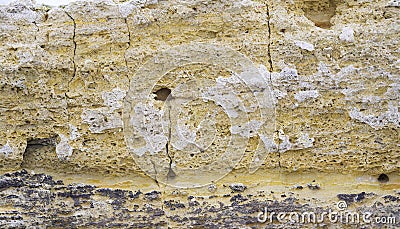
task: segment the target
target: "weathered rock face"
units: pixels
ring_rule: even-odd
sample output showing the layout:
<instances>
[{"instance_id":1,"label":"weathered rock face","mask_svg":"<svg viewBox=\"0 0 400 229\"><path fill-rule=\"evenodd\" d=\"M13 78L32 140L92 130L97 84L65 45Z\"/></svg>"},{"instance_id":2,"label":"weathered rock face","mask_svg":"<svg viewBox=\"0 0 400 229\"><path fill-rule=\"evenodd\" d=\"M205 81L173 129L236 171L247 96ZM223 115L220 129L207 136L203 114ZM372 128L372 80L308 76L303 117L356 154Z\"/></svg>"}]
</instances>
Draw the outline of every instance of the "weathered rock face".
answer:
<instances>
[{"instance_id":1,"label":"weathered rock face","mask_svg":"<svg viewBox=\"0 0 400 229\"><path fill-rule=\"evenodd\" d=\"M76 2L60 7L37 6L29 2L17 2L7 6L0 6L0 169L3 173L23 169L52 174L69 183L82 182L115 188L120 187L128 189L167 192L162 183L180 187L211 185L194 193L201 196L240 176L253 188L242 190L252 196L263 187L258 184L274 185L284 193L285 187L330 175L334 181L346 177L357 184L346 186L346 191L356 193L373 191L380 195L393 195L392 190L399 189L400 153L400 54L399 49L400 19L399 2L395 0L375 1L330 0L278 1L194 1L136 1L117 3L110 1ZM25 195L27 183L22 182L20 186L7 186L2 194L5 198L14 192ZM326 199L321 196L321 203L331 203L340 190L326 191ZM388 183L382 186L376 179L380 173L388 176ZM234 223L255 225L254 218ZM2 206L12 205L19 209L21 205L5 201ZM46 192L56 195L53 185ZM84 220L86 227L110 224L89 224ZM325 192L312 185L314 192ZM325 185L335 185L325 178ZM228 173L226 180L216 181ZM299 196L308 195L296 190ZM366 189L357 190L359 184ZM96 193L94 186L89 193ZM226 195L223 191L217 199ZM24 204L32 204L29 198Z\"/></svg>"},{"instance_id":2,"label":"weathered rock face","mask_svg":"<svg viewBox=\"0 0 400 229\"><path fill-rule=\"evenodd\" d=\"M263 188L256 190L250 187L247 193L244 184L233 184L229 187L222 187L217 191L206 195L183 190L148 191L103 188L86 184L65 184L60 180L55 180L50 176L43 174L29 174L25 169L19 172L3 174L0 178L0 226L11 228L39 227L74 228L80 227L153 228L178 228L189 227L202 228L206 227L215 228L274 228L325 227L329 226L351 228L355 227L372 228L386 226L395 228L400 226L399 215L400 192L388 194L369 192L340 193L333 197L342 205L328 205L326 200L321 201L321 191L326 195L332 187L324 186L325 191L319 190L317 184L308 184L308 187L300 185L276 192L276 187ZM286 213L283 217L277 218L277 213Z\"/></svg>"}]
</instances>

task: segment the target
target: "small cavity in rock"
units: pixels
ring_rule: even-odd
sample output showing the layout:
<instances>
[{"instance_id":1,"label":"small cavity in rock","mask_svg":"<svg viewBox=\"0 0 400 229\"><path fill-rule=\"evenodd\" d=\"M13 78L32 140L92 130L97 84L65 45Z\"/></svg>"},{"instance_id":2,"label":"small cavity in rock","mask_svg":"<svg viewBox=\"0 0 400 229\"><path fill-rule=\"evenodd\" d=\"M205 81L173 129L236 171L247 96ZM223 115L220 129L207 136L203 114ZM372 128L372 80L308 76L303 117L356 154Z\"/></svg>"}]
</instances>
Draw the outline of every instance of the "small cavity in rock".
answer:
<instances>
[{"instance_id":1,"label":"small cavity in rock","mask_svg":"<svg viewBox=\"0 0 400 229\"><path fill-rule=\"evenodd\" d=\"M385 174L380 174L378 178L378 181L382 183L386 183L389 182L389 177Z\"/></svg>"}]
</instances>

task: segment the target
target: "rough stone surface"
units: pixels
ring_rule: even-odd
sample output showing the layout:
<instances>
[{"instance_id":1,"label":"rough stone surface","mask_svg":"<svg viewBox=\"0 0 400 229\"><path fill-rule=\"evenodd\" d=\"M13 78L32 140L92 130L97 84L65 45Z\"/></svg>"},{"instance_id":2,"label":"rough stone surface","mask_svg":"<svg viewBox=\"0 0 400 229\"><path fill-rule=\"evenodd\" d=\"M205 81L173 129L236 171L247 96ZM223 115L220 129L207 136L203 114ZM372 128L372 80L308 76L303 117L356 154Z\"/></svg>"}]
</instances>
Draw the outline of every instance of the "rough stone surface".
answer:
<instances>
[{"instance_id":1,"label":"rough stone surface","mask_svg":"<svg viewBox=\"0 0 400 229\"><path fill-rule=\"evenodd\" d=\"M275 195L270 192L258 191L253 194L246 193L238 194L225 190L226 194L199 196L153 191L145 193L139 190L134 191L118 189L103 188L85 184L72 184L66 185L60 180L54 180L51 176L43 174L30 174L25 170L0 176L0 226L9 228L50 227L74 228L78 227L155 228L197 227L220 228L260 228L264 227L279 228L295 228L301 226L310 227L314 226L325 227L330 224L327 216L324 222L314 223L313 219L304 218L305 223L290 222L287 217L283 223L279 222L276 216L270 219L267 215L267 221L262 223L258 221L259 214L267 209L271 213L314 212L317 216L325 212L339 212L334 206L319 206L313 198L299 199L294 192L282 193ZM337 199L347 201L349 208L348 212L357 212L361 215L371 213L375 217L396 216L398 221L400 193L383 196L363 192L358 194L339 194ZM339 219L336 225L349 226L377 227L381 225L368 216L367 221L360 223L341 223ZM370 207L351 204L355 202L374 202ZM400 222L396 221L389 226L400 227ZM311 200L312 204L303 203Z\"/></svg>"},{"instance_id":2,"label":"rough stone surface","mask_svg":"<svg viewBox=\"0 0 400 229\"><path fill-rule=\"evenodd\" d=\"M398 204L400 160L400 56L399 50L400 18L399 0L355 0L201 1L196 0L152 1L104 1L75 2L59 7L36 5L29 1L19 1L0 7L0 170L2 174L23 169L57 176L69 183L78 182L82 176L85 184L60 185L46 175L30 175L24 171L2 175L0 183L0 226L23 227L42 225L61 227L65 225L94 227L103 226L135 227L190 226L197 227L260 226L256 221L257 212L266 205L279 209L318 209L304 201L296 205L292 200L265 199L256 195L260 182L284 187L302 184L307 191L334 193L316 201L331 207L333 201L345 200L349 204L366 203L358 208L379 212L383 201L381 214L391 212L398 215ZM323 184L311 182L309 178L323 174L335 180L343 176L359 184L343 193L339 189L325 190ZM166 198L163 183L183 187L208 185L190 199ZM122 177L138 182L135 190L117 188ZM239 193L224 193L232 183L243 183L248 188ZM358 196L380 191L368 203ZM199 200L205 193L216 195L215 202ZM386 173L390 180L380 185L375 178ZM228 182L224 190L219 179L225 175ZM216 203L223 200L228 200L223 206ZM161 77L154 83L154 78L162 73ZM203 210L210 216L201 217ZM140 194L139 189L149 191Z\"/></svg>"},{"instance_id":3,"label":"rough stone surface","mask_svg":"<svg viewBox=\"0 0 400 229\"><path fill-rule=\"evenodd\" d=\"M219 2L129 2L118 4L108 1L94 2L76 2L63 7L50 8L21 2L1 7L2 56L1 60L1 152L4 157L3 170L20 169L29 140L57 136L57 154L61 160L66 157L72 171L85 170L121 174L142 171L133 160L124 140L123 123L123 101L128 90L134 90L135 72L157 53L184 43L201 42L227 46L245 55L265 73L274 95L276 114L276 129L285 134L288 145L305 135L314 139L312 147L294 147L286 149L270 150L262 168L279 168L287 171L310 170L336 171L339 166L345 171L394 172L399 169L399 61L398 42L399 24L398 9L395 3L386 1L334 1L335 9L330 28L321 28L308 18L311 9L314 16L320 11L322 18L327 6L312 1L236 2L225 1ZM180 86L179 81L195 76L209 85L215 76L228 77L232 73L219 67L192 64L174 70L162 78L153 88L171 87L175 96L186 92L173 87ZM178 168L203 166L225 149L223 145L209 150L209 160L197 152L190 161L182 144L169 145L169 153ZM197 120L188 119L180 129L185 141L193 137L200 150L213 140L223 142L225 137L208 140L203 133L187 129L187 125L199 125L202 107L196 100L186 109L199 113ZM246 134L247 149L236 169L249 166L254 151L262 136ZM245 134L229 124L229 108L213 114L220 131ZM153 150L165 154L165 140L160 139L159 146ZM154 101L154 109L158 109L165 101ZM280 137L275 134L274 144L279 146ZM151 89L138 84L138 88ZM252 123L250 128L260 128ZM214 129L215 125L203 128ZM209 109L214 105L208 103Z\"/></svg>"}]
</instances>

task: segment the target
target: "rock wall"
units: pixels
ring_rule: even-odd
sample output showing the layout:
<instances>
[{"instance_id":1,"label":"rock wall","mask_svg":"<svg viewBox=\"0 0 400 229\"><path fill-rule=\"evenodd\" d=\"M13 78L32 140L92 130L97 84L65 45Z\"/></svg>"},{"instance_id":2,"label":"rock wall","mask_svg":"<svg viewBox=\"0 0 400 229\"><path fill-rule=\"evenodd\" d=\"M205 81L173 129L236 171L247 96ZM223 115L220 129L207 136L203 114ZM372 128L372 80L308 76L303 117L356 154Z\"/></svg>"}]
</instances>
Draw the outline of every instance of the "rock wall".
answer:
<instances>
[{"instance_id":1,"label":"rock wall","mask_svg":"<svg viewBox=\"0 0 400 229\"><path fill-rule=\"evenodd\" d=\"M400 66L399 37L400 29L399 4L397 0L373 1L334 0L224 1L139 1L117 2L107 1L75 2L65 6L53 7L22 1L0 7L0 169L3 173L26 169L19 173L5 176L28 176L25 171L50 174L67 183L83 183L97 186L85 191L95 195L100 187L119 188L133 191L144 190L163 193L180 192L170 186L183 188L200 187L186 192L202 196L217 188L222 189L216 198L222 201L229 191L229 184L239 182L251 187L244 192L251 196L267 187L275 187L282 196L293 191L298 199L310 193L288 188L297 185L310 183L310 192L323 192L313 204L331 204L343 190L354 193L373 191L375 200L383 195L399 195L392 192L399 189L400 147ZM0 191L4 197L29 192L27 182L21 182L17 186L0 183ZM257 226L256 214L264 205L259 204L247 214L253 217L250 221L234 219L237 225ZM15 209L25 208L12 200L1 200L3 216L11 204ZM21 226L33 225L34 219L21 217ZM53 182L44 192L69 198L63 194L55 194ZM315 176L318 187L326 185L327 189L312 189ZM254 197L259 202L274 196ZM162 199L160 206L167 206L170 200ZM62 200L51 198L50 203L59 204ZM166 217L160 225L167 225L171 218ZM80 188L71 184L60 189ZM193 226L210 226L203 222ZM185 211L179 214L190 218ZM138 201L144 205L148 199ZM182 225L172 219L174 225ZM90 219L99 220L98 215ZM46 220L47 225L55 224Z\"/></svg>"}]
</instances>

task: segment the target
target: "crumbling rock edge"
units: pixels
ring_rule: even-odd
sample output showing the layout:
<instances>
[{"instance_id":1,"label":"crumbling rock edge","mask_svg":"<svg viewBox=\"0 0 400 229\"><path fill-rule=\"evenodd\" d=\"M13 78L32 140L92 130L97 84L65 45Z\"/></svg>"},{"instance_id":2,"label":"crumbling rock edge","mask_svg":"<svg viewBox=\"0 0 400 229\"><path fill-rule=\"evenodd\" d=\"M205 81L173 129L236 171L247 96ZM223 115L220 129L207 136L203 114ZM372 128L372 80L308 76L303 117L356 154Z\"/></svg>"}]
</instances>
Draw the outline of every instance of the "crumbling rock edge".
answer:
<instances>
[{"instance_id":1,"label":"crumbling rock edge","mask_svg":"<svg viewBox=\"0 0 400 229\"><path fill-rule=\"evenodd\" d=\"M335 206L323 207L312 204L301 204L297 198L287 195L281 200L273 200L269 193L253 191L249 192L243 191L232 192L219 196L214 195L204 196L172 196L166 193L155 190L145 193L138 190L134 191L128 190L104 188L85 184L72 184L66 185L60 180L54 180L51 176L44 174L31 174L24 170L0 175L0 228L23 228L32 226L73 228L80 227L111 227L122 228L126 227L143 228L157 227L236 228L243 227L256 228L265 227L276 228L326 226L336 224L340 226L350 226L341 222L331 223L327 220L322 223L309 223L293 222L279 223L275 215L271 224L268 220L264 223L259 222L260 213L267 209L269 213L276 212L296 213L313 212L317 215L323 212L338 211ZM363 193L356 194L339 194L337 200L345 201L349 206L353 206L351 212L370 212L374 217L381 216L399 216L400 208L399 204L400 194L380 196L373 193ZM365 228L371 228L382 225L373 222L360 224ZM400 219L394 223L389 226L400 226ZM362 203L367 196L369 200L368 204Z\"/></svg>"}]
</instances>

